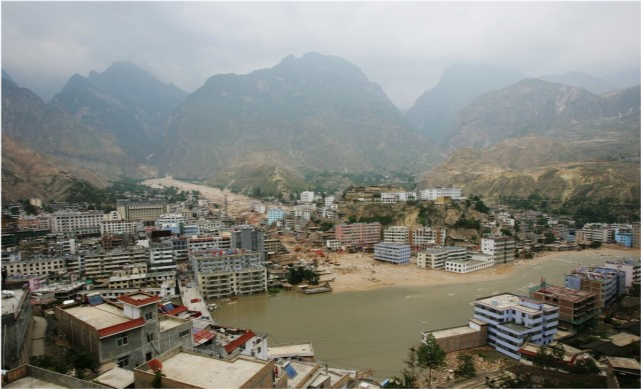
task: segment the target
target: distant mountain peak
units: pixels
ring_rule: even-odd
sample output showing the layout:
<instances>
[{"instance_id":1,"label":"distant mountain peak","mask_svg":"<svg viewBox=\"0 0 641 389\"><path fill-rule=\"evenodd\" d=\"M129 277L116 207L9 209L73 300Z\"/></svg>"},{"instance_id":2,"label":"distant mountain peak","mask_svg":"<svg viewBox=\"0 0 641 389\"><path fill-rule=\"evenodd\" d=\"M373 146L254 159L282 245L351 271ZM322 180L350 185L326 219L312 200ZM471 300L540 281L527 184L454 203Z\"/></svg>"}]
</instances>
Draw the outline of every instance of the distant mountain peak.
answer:
<instances>
[{"instance_id":1,"label":"distant mountain peak","mask_svg":"<svg viewBox=\"0 0 641 389\"><path fill-rule=\"evenodd\" d=\"M2 79L4 80L8 80L14 83L16 83L9 74L9 73L2 69Z\"/></svg>"}]
</instances>

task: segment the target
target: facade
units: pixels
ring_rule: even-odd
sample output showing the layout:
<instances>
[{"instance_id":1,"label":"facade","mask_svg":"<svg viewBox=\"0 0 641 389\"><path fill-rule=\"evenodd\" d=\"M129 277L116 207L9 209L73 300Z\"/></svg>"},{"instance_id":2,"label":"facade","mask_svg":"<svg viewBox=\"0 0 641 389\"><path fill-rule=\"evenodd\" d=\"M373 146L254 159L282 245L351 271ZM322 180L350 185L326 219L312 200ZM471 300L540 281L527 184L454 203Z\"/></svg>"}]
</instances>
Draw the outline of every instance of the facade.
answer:
<instances>
[{"instance_id":1,"label":"facade","mask_svg":"<svg viewBox=\"0 0 641 389\"><path fill-rule=\"evenodd\" d=\"M430 200L434 201L440 198L449 198L453 200L462 200L462 193L461 188L453 187L437 187L433 188L429 188L419 191L419 198L422 200Z\"/></svg>"},{"instance_id":2,"label":"facade","mask_svg":"<svg viewBox=\"0 0 641 389\"><path fill-rule=\"evenodd\" d=\"M615 242L625 247L633 247L633 231L631 227L622 227L620 226L615 229Z\"/></svg>"},{"instance_id":3,"label":"facade","mask_svg":"<svg viewBox=\"0 0 641 389\"><path fill-rule=\"evenodd\" d=\"M477 254L467 253L468 258L464 259L457 259L447 260L445 263L445 270L448 271L463 274L475 271L482 270L494 266L495 262L493 256L486 254Z\"/></svg>"},{"instance_id":4,"label":"facade","mask_svg":"<svg viewBox=\"0 0 641 389\"><path fill-rule=\"evenodd\" d=\"M481 252L494 256L496 264L503 264L511 262L515 260L516 241L516 237L488 237L486 238L482 238L481 247Z\"/></svg>"},{"instance_id":5,"label":"facade","mask_svg":"<svg viewBox=\"0 0 641 389\"><path fill-rule=\"evenodd\" d=\"M305 191L300 194L300 201L303 203L310 203L314 202L315 193L312 191Z\"/></svg>"},{"instance_id":6,"label":"facade","mask_svg":"<svg viewBox=\"0 0 641 389\"><path fill-rule=\"evenodd\" d=\"M325 243L326 247L331 250L339 250L341 247L341 243L339 240L333 239L328 239Z\"/></svg>"},{"instance_id":7,"label":"facade","mask_svg":"<svg viewBox=\"0 0 641 389\"><path fill-rule=\"evenodd\" d=\"M234 249L242 249L252 251L259 253L261 261L266 261L265 236L265 232L261 229L255 228L249 225L237 226L232 230L231 241L232 239L231 246Z\"/></svg>"},{"instance_id":8,"label":"facade","mask_svg":"<svg viewBox=\"0 0 641 389\"><path fill-rule=\"evenodd\" d=\"M265 251L268 255L271 254L279 253L284 251L284 247L280 239L265 239L264 241L264 245Z\"/></svg>"},{"instance_id":9,"label":"facade","mask_svg":"<svg viewBox=\"0 0 641 389\"><path fill-rule=\"evenodd\" d=\"M437 229L433 229L429 227L419 227L419 228L412 230L410 237L410 244L413 248L421 250L421 249L425 249L433 245L444 246L446 241L447 231L445 228Z\"/></svg>"},{"instance_id":10,"label":"facade","mask_svg":"<svg viewBox=\"0 0 641 389\"><path fill-rule=\"evenodd\" d=\"M422 332L422 342L425 343L430 333L435 339L436 343L440 346L443 351L447 353L479 347L487 345L488 333L488 323L484 321L474 319L470 319L467 326L449 328L428 332Z\"/></svg>"},{"instance_id":11,"label":"facade","mask_svg":"<svg viewBox=\"0 0 641 389\"><path fill-rule=\"evenodd\" d=\"M531 299L511 294L504 294L477 299L474 304L474 319L488 323L488 344L501 353L515 359L520 360L520 349L527 342L539 345L546 345L552 342L557 331L559 312L558 307Z\"/></svg>"},{"instance_id":12,"label":"facade","mask_svg":"<svg viewBox=\"0 0 641 389\"><path fill-rule=\"evenodd\" d=\"M417 199L417 196L415 192L383 192L379 195L381 195L380 200L383 203L391 203L404 202Z\"/></svg>"},{"instance_id":13,"label":"facade","mask_svg":"<svg viewBox=\"0 0 641 389\"><path fill-rule=\"evenodd\" d=\"M138 267L142 266L146 269L149 256L148 250L139 248L131 249L115 249L107 252L97 251L87 253L79 255L80 268L77 271L83 272L87 278L96 282L106 282L115 271L129 267ZM71 268L68 261L67 265L71 272Z\"/></svg>"},{"instance_id":14,"label":"facade","mask_svg":"<svg viewBox=\"0 0 641 389\"><path fill-rule=\"evenodd\" d=\"M586 241L606 243L614 241L614 229L608 225L599 223L589 223L584 225L580 231L577 231L577 239L580 241Z\"/></svg>"},{"instance_id":15,"label":"facade","mask_svg":"<svg viewBox=\"0 0 641 389\"><path fill-rule=\"evenodd\" d=\"M633 247L637 248L641 248L641 222L636 222L632 224L633 238Z\"/></svg>"},{"instance_id":16,"label":"facade","mask_svg":"<svg viewBox=\"0 0 641 389\"><path fill-rule=\"evenodd\" d=\"M625 272L625 286L629 288L633 286L633 283L641 282L641 260L629 259L624 259L616 261L609 260L602 266L605 268L617 270Z\"/></svg>"},{"instance_id":17,"label":"facade","mask_svg":"<svg viewBox=\"0 0 641 389\"><path fill-rule=\"evenodd\" d=\"M189 257L197 284L200 292L205 300L263 292L267 290L267 272L258 253L242 250L215 250L210 250L190 253Z\"/></svg>"},{"instance_id":18,"label":"facade","mask_svg":"<svg viewBox=\"0 0 641 389\"><path fill-rule=\"evenodd\" d=\"M31 293L27 290L18 289L20 290L3 290L1 307L2 313L2 359L3 369L16 367L19 365L27 363L29 359L31 343L26 341L27 336L27 332L30 327L33 320L33 312L31 302Z\"/></svg>"},{"instance_id":19,"label":"facade","mask_svg":"<svg viewBox=\"0 0 641 389\"><path fill-rule=\"evenodd\" d=\"M625 286L626 272L613 269L595 267L595 268L582 267L578 269L573 270L571 274L565 276L565 287L571 288L577 290L582 290L594 293L596 297L597 307L600 309L604 309L625 293Z\"/></svg>"},{"instance_id":20,"label":"facade","mask_svg":"<svg viewBox=\"0 0 641 389\"><path fill-rule=\"evenodd\" d=\"M206 236L187 238L186 242L188 251L199 251L213 249L232 249L232 241L230 235L219 235L217 236Z\"/></svg>"},{"instance_id":21,"label":"facade","mask_svg":"<svg viewBox=\"0 0 641 389\"><path fill-rule=\"evenodd\" d=\"M428 249L417 253L417 264L420 268L443 269L446 267L446 262L451 261L461 260L463 261L467 259L467 250L465 247L449 246L440 248Z\"/></svg>"},{"instance_id":22,"label":"facade","mask_svg":"<svg viewBox=\"0 0 641 389\"><path fill-rule=\"evenodd\" d=\"M338 209L338 205L336 202L336 197L334 196L326 196L324 200L324 204L325 208L334 210L337 209Z\"/></svg>"},{"instance_id":23,"label":"facade","mask_svg":"<svg viewBox=\"0 0 641 389\"><path fill-rule=\"evenodd\" d=\"M187 348L193 347L192 328L191 321L166 315L159 316L157 305L160 301L159 297L140 291L118 297L121 306L103 301L99 294L88 296L89 304L78 306L57 306L55 312L59 324L59 328L74 347L91 352L101 364L115 362L118 366L129 370L171 349L181 346Z\"/></svg>"},{"instance_id":24,"label":"facade","mask_svg":"<svg viewBox=\"0 0 641 389\"><path fill-rule=\"evenodd\" d=\"M122 200L117 200L117 211L124 219L131 220L140 220L147 223L154 222L162 215L168 213L170 210L170 204L165 200L150 200L144 201Z\"/></svg>"},{"instance_id":25,"label":"facade","mask_svg":"<svg viewBox=\"0 0 641 389\"><path fill-rule=\"evenodd\" d=\"M374 258L377 260L384 261L396 264L410 264L410 246L405 244L395 243L391 243L383 242L374 245Z\"/></svg>"},{"instance_id":26,"label":"facade","mask_svg":"<svg viewBox=\"0 0 641 389\"><path fill-rule=\"evenodd\" d=\"M285 209L279 208L272 208L268 210L268 221L267 223L269 227L278 221L280 221L284 220L286 213Z\"/></svg>"},{"instance_id":27,"label":"facade","mask_svg":"<svg viewBox=\"0 0 641 389\"><path fill-rule=\"evenodd\" d=\"M148 268L149 272L175 272L177 267L176 258L174 252L172 242L166 241L159 244L152 244L149 251L149 261Z\"/></svg>"},{"instance_id":28,"label":"facade","mask_svg":"<svg viewBox=\"0 0 641 389\"><path fill-rule=\"evenodd\" d=\"M61 273L67 270L65 257L37 257L24 261L2 261L2 267L3 271L6 271L7 276L14 277L12 276L35 275L46 275L52 273Z\"/></svg>"},{"instance_id":29,"label":"facade","mask_svg":"<svg viewBox=\"0 0 641 389\"><path fill-rule=\"evenodd\" d=\"M584 324L598 315L600 311L597 306L595 293L552 285L547 285L543 283L538 289L530 292L530 296L534 299L540 301L559 307L559 320L570 329Z\"/></svg>"},{"instance_id":30,"label":"facade","mask_svg":"<svg viewBox=\"0 0 641 389\"><path fill-rule=\"evenodd\" d=\"M69 212L59 211L53 213L51 216L51 229L53 233L59 233L64 235L64 237L69 238L93 236L99 236L100 234L101 223L105 214L101 211L75 212Z\"/></svg>"},{"instance_id":31,"label":"facade","mask_svg":"<svg viewBox=\"0 0 641 389\"><path fill-rule=\"evenodd\" d=\"M143 223L141 221L131 220L103 220L100 224L100 232L101 236L108 234L128 234L132 236L136 236L139 231L143 231L144 229Z\"/></svg>"},{"instance_id":32,"label":"facade","mask_svg":"<svg viewBox=\"0 0 641 389\"><path fill-rule=\"evenodd\" d=\"M392 226L387 228L384 232L384 242L389 243L409 244L409 239L410 235L408 227L403 226Z\"/></svg>"},{"instance_id":33,"label":"facade","mask_svg":"<svg viewBox=\"0 0 641 389\"><path fill-rule=\"evenodd\" d=\"M342 245L371 246L381 241L381 224L377 222L374 223L363 223L345 224L335 225L335 231L336 239L340 241Z\"/></svg>"}]
</instances>

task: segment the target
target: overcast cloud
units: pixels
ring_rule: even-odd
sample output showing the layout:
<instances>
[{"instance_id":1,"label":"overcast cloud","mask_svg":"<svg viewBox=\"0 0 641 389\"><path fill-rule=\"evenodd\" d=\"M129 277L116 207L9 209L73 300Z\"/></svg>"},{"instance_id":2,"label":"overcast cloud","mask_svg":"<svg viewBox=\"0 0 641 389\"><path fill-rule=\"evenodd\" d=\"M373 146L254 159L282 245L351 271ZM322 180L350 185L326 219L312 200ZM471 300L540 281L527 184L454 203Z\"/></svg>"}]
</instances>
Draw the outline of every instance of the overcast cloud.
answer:
<instances>
[{"instance_id":1,"label":"overcast cloud","mask_svg":"<svg viewBox=\"0 0 641 389\"><path fill-rule=\"evenodd\" d=\"M245 74L257 69L272 67L289 54L298 56L311 51L342 57L360 67L369 79L380 84L393 102L403 110L408 109L423 92L435 86L443 70L452 63L486 63L497 67L513 69L535 76L579 70L598 76L638 67L641 55L640 2L266 2L4 2L2 6L2 67L19 83L48 99L76 72L85 76L92 70L102 72L115 61L129 61L148 71L164 82L171 83L191 93L213 75L227 73Z\"/></svg>"}]
</instances>

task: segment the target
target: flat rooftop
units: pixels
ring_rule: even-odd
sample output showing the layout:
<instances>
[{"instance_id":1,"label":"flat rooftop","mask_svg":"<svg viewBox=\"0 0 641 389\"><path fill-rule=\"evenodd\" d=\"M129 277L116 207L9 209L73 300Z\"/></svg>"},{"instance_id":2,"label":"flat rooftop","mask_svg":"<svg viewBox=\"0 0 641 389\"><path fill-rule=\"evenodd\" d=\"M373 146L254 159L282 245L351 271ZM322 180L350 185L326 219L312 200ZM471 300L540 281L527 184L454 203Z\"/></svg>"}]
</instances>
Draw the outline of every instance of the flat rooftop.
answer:
<instances>
[{"instance_id":1,"label":"flat rooftop","mask_svg":"<svg viewBox=\"0 0 641 389\"><path fill-rule=\"evenodd\" d=\"M165 331L174 328L187 322L188 322L188 320L166 315L161 317L160 317L158 321L160 326L160 332Z\"/></svg>"},{"instance_id":2,"label":"flat rooftop","mask_svg":"<svg viewBox=\"0 0 641 389\"><path fill-rule=\"evenodd\" d=\"M14 293L12 297L8 297L2 296L1 304L1 309L2 315L9 314L15 314L19 309L21 305L23 299L25 295L25 291L21 289L16 290L10 290Z\"/></svg>"},{"instance_id":3,"label":"flat rooftop","mask_svg":"<svg viewBox=\"0 0 641 389\"><path fill-rule=\"evenodd\" d=\"M3 388L26 388L30 389L34 388L43 389L65 389L69 387L63 386L52 383L34 377L26 376L28 377L21 378L9 384L2 385Z\"/></svg>"},{"instance_id":4,"label":"flat rooftop","mask_svg":"<svg viewBox=\"0 0 641 389\"><path fill-rule=\"evenodd\" d=\"M289 356L314 356L314 351L311 344L298 344L296 345L281 346L273 347L269 347L268 352L269 358L275 358Z\"/></svg>"},{"instance_id":5,"label":"flat rooftop","mask_svg":"<svg viewBox=\"0 0 641 389\"><path fill-rule=\"evenodd\" d=\"M65 309L65 312L85 322L98 330L119 324L128 322L132 319L126 317L122 309L116 306L109 304L100 304L95 306L86 305Z\"/></svg>"},{"instance_id":6,"label":"flat rooftop","mask_svg":"<svg viewBox=\"0 0 641 389\"><path fill-rule=\"evenodd\" d=\"M468 325L464 326L443 329L431 332L435 339L447 338L452 336L456 336L466 334L474 333L479 332Z\"/></svg>"},{"instance_id":7,"label":"flat rooftop","mask_svg":"<svg viewBox=\"0 0 641 389\"><path fill-rule=\"evenodd\" d=\"M510 308L518 310L523 312L533 314L541 311L539 309L531 308L520 304L521 300L523 299L536 304L542 304L544 309L549 309L556 308L555 306L531 299L511 294L501 294L503 295L498 295L475 300L479 303L499 310L504 310Z\"/></svg>"},{"instance_id":8,"label":"flat rooftop","mask_svg":"<svg viewBox=\"0 0 641 389\"><path fill-rule=\"evenodd\" d=\"M169 379L184 383L196 387L212 389L214 388L227 389L239 388L266 366L266 362L251 361L239 358L232 362L225 361L190 353L181 352L162 362L162 373ZM152 369L147 369L146 372L153 373Z\"/></svg>"}]
</instances>

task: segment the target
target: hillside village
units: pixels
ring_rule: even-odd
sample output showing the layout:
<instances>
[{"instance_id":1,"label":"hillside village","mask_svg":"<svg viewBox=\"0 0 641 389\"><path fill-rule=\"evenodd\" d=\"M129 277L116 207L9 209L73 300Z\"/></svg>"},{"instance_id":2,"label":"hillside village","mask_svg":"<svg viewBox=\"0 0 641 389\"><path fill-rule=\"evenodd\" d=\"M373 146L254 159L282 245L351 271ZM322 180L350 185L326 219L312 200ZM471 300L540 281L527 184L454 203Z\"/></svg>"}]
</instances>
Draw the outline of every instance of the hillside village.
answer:
<instances>
[{"instance_id":1,"label":"hillside village","mask_svg":"<svg viewBox=\"0 0 641 389\"><path fill-rule=\"evenodd\" d=\"M348 282L379 286L387 273L457 274L468 277L554 252L618 247L629 252L629 258L593 268L580 267L565 277L565 285L552 285L543 280L525 296L501 293L473 301L474 312L467 325L416 334L417 342L434 342L450 356L474 350L493 350L502 362L493 365L478 359L475 364L494 371L491 379L474 385L515 387L526 379L538 382L575 382L578 371L591 371L598 386L617 381L624 388L639 371L638 301L641 266L638 256L640 223L577 223L534 210L514 209L504 205L489 206L476 196L467 198L459 187L434 187L412 192L391 185L356 187L328 196L304 190L292 201L264 198L207 199L197 190L183 191L172 187L120 193L115 209L105 213L86 203L46 202L36 199L3 205L2 237L3 387L25 379L71 387L210 387L212 381L226 388L356 388L390 387L398 383L391 378L376 380L367 372L331 366L316 358L312 343L285 346L270 345L269 336L255 329L229 327L216 320L217 304L257 293L334 293L341 290L341 278L360 272ZM451 359L434 384L449 387L468 382L451 374L459 363ZM561 371L553 371L539 357L562 344Z\"/></svg>"}]
</instances>

